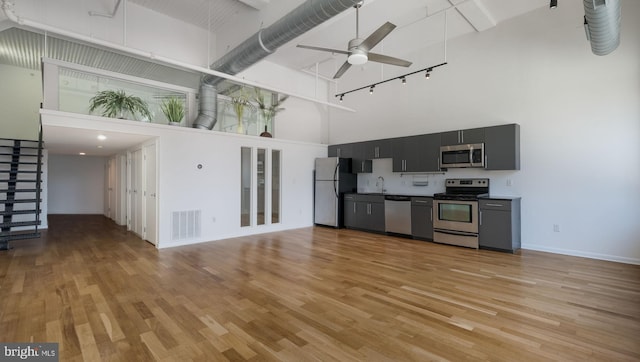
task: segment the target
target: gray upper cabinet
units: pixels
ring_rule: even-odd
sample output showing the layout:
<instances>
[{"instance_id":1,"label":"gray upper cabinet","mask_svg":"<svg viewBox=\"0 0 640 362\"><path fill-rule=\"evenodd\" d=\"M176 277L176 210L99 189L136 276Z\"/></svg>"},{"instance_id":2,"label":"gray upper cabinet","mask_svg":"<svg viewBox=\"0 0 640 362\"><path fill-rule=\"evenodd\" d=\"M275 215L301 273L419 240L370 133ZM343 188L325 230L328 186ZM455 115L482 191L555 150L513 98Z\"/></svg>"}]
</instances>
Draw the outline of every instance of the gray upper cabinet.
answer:
<instances>
[{"instance_id":1,"label":"gray upper cabinet","mask_svg":"<svg viewBox=\"0 0 640 362\"><path fill-rule=\"evenodd\" d=\"M328 146L328 153L330 157L353 158L353 173L372 173L372 159L385 158L392 158L393 172L436 172L441 171L439 167L440 146L467 144L484 143L485 159L485 170L520 170L520 126L516 124L503 125L413 136Z\"/></svg>"},{"instance_id":2,"label":"gray upper cabinet","mask_svg":"<svg viewBox=\"0 0 640 362\"><path fill-rule=\"evenodd\" d=\"M369 142L361 142L352 144L352 173L372 173L372 164L371 159L367 157L367 153L369 146Z\"/></svg>"},{"instance_id":3,"label":"gray upper cabinet","mask_svg":"<svg viewBox=\"0 0 640 362\"><path fill-rule=\"evenodd\" d=\"M393 143L391 139L381 139L372 141L364 142L365 154L365 158L371 160L371 159L390 158L392 157Z\"/></svg>"},{"instance_id":4,"label":"gray upper cabinet","mask_svg":"<svg viewBox=\"0 0 640 362\"><path fill-rule=\"evenodd\" d=\"M464 144L470 144L481 143L485 142L485 128L473 128L475 129L470 129L453 131L443 132L440 134L441 140L441 145L444 146Z\"/></svg>"},{"instance_id":5,"label":"gray upper cabinet","mask_svg":"<svg viewBox=\"0 0 640 362\"><path fill-rule=\"evenodd\" d=\"M440 134L427 134L422 135L399 138L393 140L393 172L430 172L439 171L439 162Z\"/></svg>"},{"instance_id":6,"label":"gray upper cabinet","mask_svg":"<svg viewBox=\"0 0 640 362\"><path fill-rule=\"evenodd\" d=\"M485 129L485 168L488 170L520 170L520 126L517 124L508 124L506 125L487 127Z\"/></svg>"},{"instance_id":7,"label":"gray upper cabinet","mask_svg":"<svg viewBox=\"0 0 640 362\"><path fill-rule=\"evenodd\" d=\"M328 147L328 157L332 157L351 158L353 157L353 144L340 144L336 145L332 145Z\"/></svg>"}]
</instances>

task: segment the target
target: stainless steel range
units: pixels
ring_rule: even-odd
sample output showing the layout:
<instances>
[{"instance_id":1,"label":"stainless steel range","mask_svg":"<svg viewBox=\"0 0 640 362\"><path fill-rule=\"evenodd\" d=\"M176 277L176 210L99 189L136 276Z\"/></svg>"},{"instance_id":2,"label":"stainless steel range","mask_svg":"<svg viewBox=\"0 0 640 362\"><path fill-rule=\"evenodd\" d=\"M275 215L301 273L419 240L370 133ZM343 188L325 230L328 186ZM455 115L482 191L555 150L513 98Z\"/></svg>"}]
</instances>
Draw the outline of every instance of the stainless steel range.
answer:
<instances>
[{"instance_id":1,"label":"stainless steel range","mask_svg":"<svg viewBox=\"0 0 640 362\"><path fill-rule=\"evenodd\" d=\"M478 219L478 198L489 194L489 179L448 179L445 181L446 189L446 193L439 193L434 195L434 241L436 242L474 248L479 248L478 239L479 224Z\"/></svg>"}]
</instances>

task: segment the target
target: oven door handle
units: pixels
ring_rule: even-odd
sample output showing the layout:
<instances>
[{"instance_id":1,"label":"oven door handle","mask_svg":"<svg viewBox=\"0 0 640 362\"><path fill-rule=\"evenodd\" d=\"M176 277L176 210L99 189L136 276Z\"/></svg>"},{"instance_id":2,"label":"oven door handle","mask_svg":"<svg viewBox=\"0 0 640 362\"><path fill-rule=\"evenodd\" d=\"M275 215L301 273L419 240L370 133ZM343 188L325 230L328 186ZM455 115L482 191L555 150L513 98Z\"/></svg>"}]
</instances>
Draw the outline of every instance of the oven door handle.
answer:
<instances>
[{"instance_id":1,"label":"oven door handle","mask_svg":"<svg viewBox=\"0 0 640 362\"><path fill-rule=\"evenodd\" d=\"M478 235L477 233L473 233L461 231L457 231L438 229L434 229L434 232L438 232L440 233L452 235L461 236L477 237Z\"/></svg>"}]
</instances>

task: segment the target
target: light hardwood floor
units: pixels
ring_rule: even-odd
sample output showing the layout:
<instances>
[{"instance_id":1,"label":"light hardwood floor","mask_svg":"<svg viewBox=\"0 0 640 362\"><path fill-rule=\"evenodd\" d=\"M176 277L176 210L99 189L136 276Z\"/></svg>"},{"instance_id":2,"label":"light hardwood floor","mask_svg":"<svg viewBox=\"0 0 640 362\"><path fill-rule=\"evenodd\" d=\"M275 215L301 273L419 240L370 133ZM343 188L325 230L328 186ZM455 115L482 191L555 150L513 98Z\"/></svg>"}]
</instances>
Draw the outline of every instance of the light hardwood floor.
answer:
<instances>
[{"instance_id":1,"label":"light hardwood floor","mask_svg":"<svg viewBox=\"0 0 640 362\"><path fill-rule=\"evenodd\" d=\"M518 255L440 245L432 243L345 230L310 228L232 239L159 251L101 216L49 216L49 229L39 241L15 242L15 249L0 254L0 342L59 342L61 361L99 360L142 361L146 360L361 361L491 360L496 361L600 360L605 361L640 360L640 266L578 258L524 250Z\"/></svg>"}]
</instances>

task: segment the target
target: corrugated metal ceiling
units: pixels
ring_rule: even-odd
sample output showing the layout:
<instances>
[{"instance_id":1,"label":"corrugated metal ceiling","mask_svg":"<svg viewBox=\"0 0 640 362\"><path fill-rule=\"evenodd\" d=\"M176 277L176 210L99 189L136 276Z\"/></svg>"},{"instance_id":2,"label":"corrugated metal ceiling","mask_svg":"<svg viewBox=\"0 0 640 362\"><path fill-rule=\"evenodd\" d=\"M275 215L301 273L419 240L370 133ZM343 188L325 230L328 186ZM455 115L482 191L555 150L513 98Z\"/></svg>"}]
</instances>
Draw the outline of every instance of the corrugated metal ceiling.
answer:
<instances>
[{"instance_id":1,"label":"corrugated metal ceiling","mask_svg":"<svg viewBox=\"0 0 640 362\"><path fill-rule=\"evenodd\" d=\"M198 88L200 77L199 73L182 70L162 65L112 51L49 36L46 39L46 53L45 51L45 35L17 28L11 28L0 32L0 64L4 64L14 66L36 70L40 70L40 59L44 56L50 58L104 70L110 71L177 85L190 88Z\"/></svg>"},{"instance_id":2,"label":"corrugated metal ceiling","mask_svg":"<svg viewBox=\"0 0 640 362\"><path fill-rule=\"evenodd\" d=\"M214 32L215 33L224 28L234 19L234 15L240 12L255 10L237 0L182 0L178 1L172 0L129 0L131 2L163 14Z\"/></svg>"}]
</instances>

